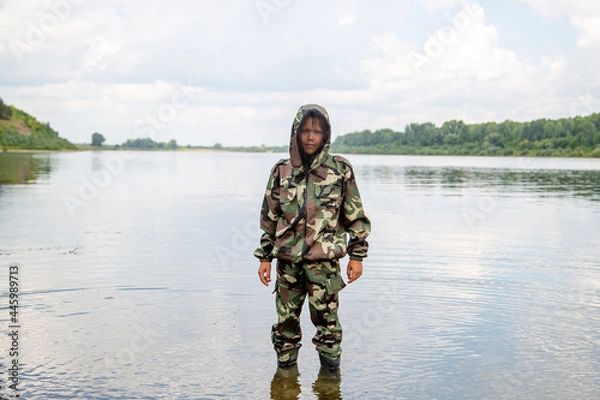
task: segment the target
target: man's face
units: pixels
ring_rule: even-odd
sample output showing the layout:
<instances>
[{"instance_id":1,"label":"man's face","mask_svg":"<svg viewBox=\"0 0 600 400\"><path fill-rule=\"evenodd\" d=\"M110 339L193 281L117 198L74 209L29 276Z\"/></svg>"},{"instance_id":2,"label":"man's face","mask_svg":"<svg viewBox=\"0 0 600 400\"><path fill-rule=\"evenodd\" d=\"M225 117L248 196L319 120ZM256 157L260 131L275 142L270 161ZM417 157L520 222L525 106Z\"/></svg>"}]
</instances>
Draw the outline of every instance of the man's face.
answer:
<instances>
[{"instance_id":1,"label":"man's face","mask_svg":"<svg viewBox=\"0 0 600 400\"><path fill-rule=\"evenodd\" d=\"M324 132L321 126L320 121L311 117L306 117L298 132L298 138L299 144L306 155L314 155L322 146L324 138Z\"/></svg>"}]
</instances>

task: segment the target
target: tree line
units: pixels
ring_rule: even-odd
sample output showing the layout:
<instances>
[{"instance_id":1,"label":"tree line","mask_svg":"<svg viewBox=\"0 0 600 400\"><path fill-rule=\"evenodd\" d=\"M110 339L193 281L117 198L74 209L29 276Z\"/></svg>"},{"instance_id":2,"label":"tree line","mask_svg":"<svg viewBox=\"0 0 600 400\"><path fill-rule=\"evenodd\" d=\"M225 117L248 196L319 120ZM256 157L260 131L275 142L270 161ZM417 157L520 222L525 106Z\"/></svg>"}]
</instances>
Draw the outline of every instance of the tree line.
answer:
<instances>
[{"instance_id":1,"label":"tree line","mask_svg":"<svg viewBox=\"0 0 600 400\"><path fill-rule=\"evenodd\" d=\"M111 146L111 148L144 149L148 150L159 149L165 149L170 150L177 149L178 145L175 139L172 139L168 142L157 142L149 138L138 138L134 139L128 139L127 141L120 145ZM94 147L102 147L105 140L104 136L98 132L92 133L92 138L91 145Z\"/></svg>"},{"instance_id":2,"label":"tree line","mask_svg":"<svg viewBox=\"0 0 600 400\"><path fill-rule=\"evenodd\" d=\"M172 139L168 142L157 142L149 138L138 138L134 139L129 139L119 147L129 148L142 149L177 149L178 147L176 140Z\"/></svg>"},{"instance_id":3,"label":"tree line","mask_svg":"<svg viewBox=\"0 0 600 400\"><path fill-rule=\"evenodd\" d=\"M581 157L600 157L600 114L595 113L590 115L552 120L540 119L528 122L517 122L509 120L500 123L494 122L467 124L460 120L453 120L445 122L439 127L430 122L408 124L401 133L390 129L381 129L374 132L367 130L351 133L337 137L332 145L332 151L346 153L381 154L450 155L512 156Z\"/></svg>"}]
</instances>

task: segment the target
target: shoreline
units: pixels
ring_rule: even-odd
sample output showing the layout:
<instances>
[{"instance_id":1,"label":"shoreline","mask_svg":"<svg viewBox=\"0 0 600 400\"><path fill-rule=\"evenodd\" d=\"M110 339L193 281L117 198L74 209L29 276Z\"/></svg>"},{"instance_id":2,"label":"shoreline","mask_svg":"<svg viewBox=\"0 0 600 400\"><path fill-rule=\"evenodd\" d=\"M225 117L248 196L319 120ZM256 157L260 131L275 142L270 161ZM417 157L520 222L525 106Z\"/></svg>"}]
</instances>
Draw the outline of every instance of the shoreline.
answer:
<instances>
[{"instance_id":1,"label":"shoreline","mask_svg":"<svg viewBox=\"0 0 600 400\"><path fill-rule=\"evenodd\" d=\"M53 150L49 149L26 149L0 148L0 154L11 153L29 153L33 154L87 151L125 151L129 152L133 151L146 152L200 152L211 153L226 152L249 153L286 153L281 151L269 150L257 150L253 148L243 149L245 148L222 148L218 149L212 148L192 148L182 147L175 149L156 149L100 147L96 148L91 146L82 147L78 146L76 150L68 149ZM526 155L511 154L513 155L492 155L470 154L433 154L396 153L342 152L332 152L332 154L341 154L364 155L371 156L375 155L382 156L432 156L475 157L510 158L516 158L523 157L530 158L581 159L599 159L599 157L593 156L568 156L570 155L558 156Z\"/></svg>"},{"instance_id":2,"label":"shoreline","mask_svg":"<svg viewBox=\"0 0 600 400\"><path fill-rule=\"evenodd\" d=\"M62 149L58 150L40 149L16 149L4 148L0 150L0 154L7 153L40 153L61 152L74 152L79 150Z\"/></svg>"}]
</instances>

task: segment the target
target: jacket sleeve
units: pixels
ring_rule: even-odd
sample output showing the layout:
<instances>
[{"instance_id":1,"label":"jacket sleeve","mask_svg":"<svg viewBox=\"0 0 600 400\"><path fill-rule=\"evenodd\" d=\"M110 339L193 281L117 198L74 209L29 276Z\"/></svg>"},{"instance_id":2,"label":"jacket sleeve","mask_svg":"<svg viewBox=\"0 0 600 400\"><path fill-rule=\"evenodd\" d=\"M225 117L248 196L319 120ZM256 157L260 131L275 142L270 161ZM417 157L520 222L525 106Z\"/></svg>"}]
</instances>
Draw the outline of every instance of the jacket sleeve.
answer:
<instances>
[{"instance_id":1,"label":"jacket sleeve","mask_svg":"<svg viewBox=\"0 0 600 400\"><path fill-rule=\"evenodd\" d=\"M278 164L273 168L269 177L262 204L260 215L260 227L263 232L260 239L260 246L254 252L254 256L261 261L271 261L274 257L273 252L275 245L275 234L280 212L279 199L279 189Z\"/></svg>"},{"instance_id":2,"label":"jacket sleeve","mask_svg":"<svg viewBox=\"0 0 600 400\"><path fill-rule=\"evenodd\" d=\"M349 167L345 173L344 180L344 197L342 207L342 222L345 229L349 233L348 252L350 259L359 260L366 258L369 246L367 239L371 231L371 222L365 214L362 202L352 167L348 164Z\"/></svg>"}]
</instances>

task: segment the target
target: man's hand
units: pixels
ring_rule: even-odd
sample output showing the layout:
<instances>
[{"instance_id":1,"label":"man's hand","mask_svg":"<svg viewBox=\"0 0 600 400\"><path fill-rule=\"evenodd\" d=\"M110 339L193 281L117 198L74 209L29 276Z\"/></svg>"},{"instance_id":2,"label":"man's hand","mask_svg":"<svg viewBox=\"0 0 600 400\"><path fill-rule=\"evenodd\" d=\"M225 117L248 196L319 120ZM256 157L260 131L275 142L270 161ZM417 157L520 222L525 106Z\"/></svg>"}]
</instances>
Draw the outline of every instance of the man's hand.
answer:
<instances>
[{"instance_id":1,"label":"man's hand","mask_svg":"<svg viewBox=\"0 0 600 400\"><path fill-rule=\"evenodd\" d=\"M271 274L271 262L265 261L261 261L260 264L258 271L259 278L262 283L266 286L268 286L268 285L271 280L270 276Z\"/></svg>"},{"instance_id":2,"label":"man's hand","mask_svg":"<svg viewBox=\"0 0 600 400\"><path fill-rule=\"evenodd\" d=\"M363 269L362 262L363 261L354 260L350 260L347 269L348 283L351 283L359 279L362 274Z\"/></svg>"}]
</instances>

